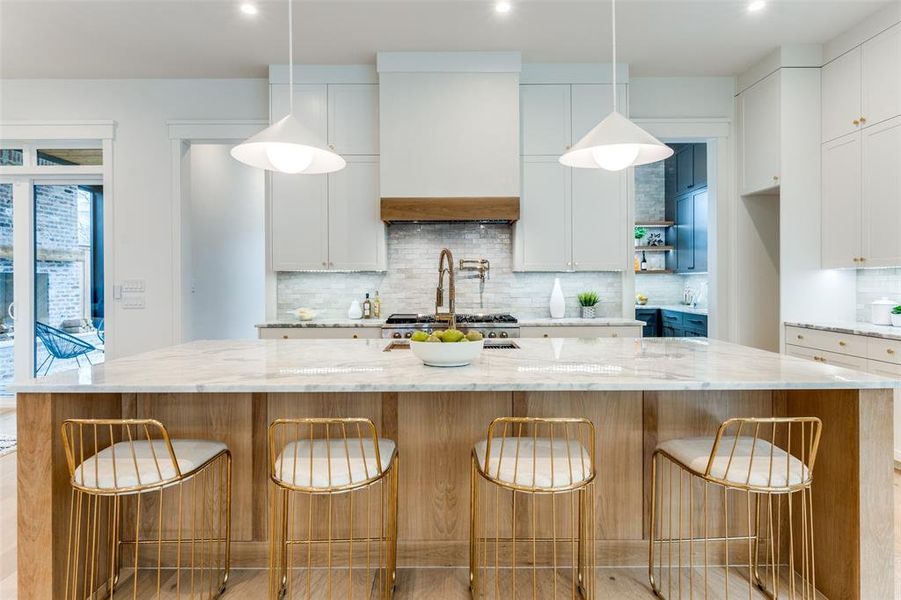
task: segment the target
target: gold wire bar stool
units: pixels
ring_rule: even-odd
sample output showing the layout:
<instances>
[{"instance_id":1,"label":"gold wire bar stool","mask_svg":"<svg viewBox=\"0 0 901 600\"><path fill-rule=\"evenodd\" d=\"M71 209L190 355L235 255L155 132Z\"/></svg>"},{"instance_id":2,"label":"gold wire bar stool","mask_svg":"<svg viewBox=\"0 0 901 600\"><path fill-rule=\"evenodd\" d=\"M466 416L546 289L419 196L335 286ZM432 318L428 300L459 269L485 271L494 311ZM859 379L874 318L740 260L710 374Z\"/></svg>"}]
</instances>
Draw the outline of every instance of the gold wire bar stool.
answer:
<instances>
[{"instance_id":1,"label":"gold wire bar stool","mask_svg":"<svg viewBox=\"0 0 901 600\"><path fill-rule=\"evenodd\" d=\"M595 428L590 420L579 418L532 418L502 417L490 422L486 439L474 444L471 463L470 590L473 597L515 598L596 598L594 530Z\"/></svg>"},{"instance_id":2,"label":"gold wire bar stool","mask_svg":"<svg viewBox=\"0 0 901 600\"><path fill-rule=\"evenodd\" d=\"M62 424L61 433L72 486L67 550L65 600L123 597L158 598L164 588L174 598L208 599L221 595L226 588L230 563L231 455L226 445L216 441L172 439L161 422L150 419L69 419Z\"/></svg>"},{"instance_id":3,"label":"gold wire bar stool","mask_svg":"<svg viewBox=\"0 0 901 600\"><path fill-rule=\"evenodd\" d=\"M272 484L270 499L270 598L392 598L396 580L397 481L398 455L394 441L379 437L372 421L362 418L302 418L276 420L269 426L269 473Z\"/></svg>"},{"instance_id":4,"label":"gold wire bar stool","mask_svg":"<svg viewBox=\"0 0 901 600\"><path fill-rule=\"evenodd\" d=\"M652 497L650 521L649 578L654 593L661 598L755 597L755 586L766 598L817 599L813 526L812 474L820 440L822 421L813 417L786 418L732 418L720 424L715 437L673 439L657 445L652 461Z\"/></svg>"}]
</instances>

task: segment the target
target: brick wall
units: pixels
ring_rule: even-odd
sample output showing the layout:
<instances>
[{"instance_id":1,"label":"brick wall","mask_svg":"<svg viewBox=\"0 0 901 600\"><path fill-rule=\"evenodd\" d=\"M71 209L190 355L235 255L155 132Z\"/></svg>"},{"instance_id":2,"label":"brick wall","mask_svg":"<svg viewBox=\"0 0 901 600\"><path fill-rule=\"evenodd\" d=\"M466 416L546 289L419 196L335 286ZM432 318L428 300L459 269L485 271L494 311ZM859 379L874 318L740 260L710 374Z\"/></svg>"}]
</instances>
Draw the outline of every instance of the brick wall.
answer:
<instances>
[{"instance_id":1,"label":"brick wall","mask_svg":"<svg viewBox=\"0 0 901 600\"><path fill-rule=\"evenodd\" d=\"M83 317L83 250L78 244L77 186L38 186L35 198L38 261L37 272L49 274L48 297L49 313L48 324L58 326L64 319ZM12 243L12 186L0 184L0 273L12 273L11 249Z\"/></svg>"},{"instance_id":2,"label":"brick wall","mask_svg":"<svg viewBox=\"0 0 901 600\"><path fill-rule=\"evenodd\" d=\"M336 317L344 315L352 299L362 299L365 293L380 290L384 317L393 312L433 312L439 252L443 247L450 248L456 260L486 258L492 263L489 278L482 284L474 271L457 272L457 312L508 312L520 317L548 317L548 303L555 276L560 278L567 305L567 316L578 316L577 293L589 290L597 291L601 297L598 316L621 316L622 277L620 273L603 272L585 273L513 273L512 268L512 226L499 224L457 223L405 223L388 226L388 270L384 273L277 273L278 319L290 319L289 311L299 307L310 307L318 310L321 316Z\"/></svg>"},{"instance_id":3,"label":"brick wall","mask_svg":"<svg viewBox=\"0 0 901 600\"><path fill-rule=\"evenodd\" d=\"M660 161L652 164L639 166L634 169L635 179L635 217L637 222L650 221L662 221L665 217L665 208L664 204L665 192L665 179L664 162Z\"/></svg>"}]
</instances>

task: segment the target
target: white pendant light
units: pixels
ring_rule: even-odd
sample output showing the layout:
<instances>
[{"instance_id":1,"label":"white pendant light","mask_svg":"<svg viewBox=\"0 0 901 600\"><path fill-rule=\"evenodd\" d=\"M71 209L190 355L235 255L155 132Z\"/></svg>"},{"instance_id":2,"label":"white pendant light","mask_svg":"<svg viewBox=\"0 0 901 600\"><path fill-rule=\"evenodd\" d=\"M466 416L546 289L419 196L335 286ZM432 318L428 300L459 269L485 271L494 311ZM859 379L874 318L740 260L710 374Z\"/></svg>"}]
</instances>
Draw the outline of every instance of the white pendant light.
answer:
<instances>
[{"instance_id":1,"label":"white pendant light","mask_svg":"<svg viewBox=\"0 0 901 600\"><path fill-rule=\"evenodd\" d=\"M615 0L611 1L612 19L613 111L558 159L565 166L580 168L602 168L609 171L619 171L629 167L656 162L672 156L674 151L618 112L616 77L616 23Z\"/></svg>"},{"instance_id":2,"label":"white pendant light","mask_svg":"<svg viewBox=\"0 0 901 600\"><path fill-rule=\"evenodd\" d=\"M285 117L231 149L231 156L241 162L251 166L277 172L292 174L320 174L338 171L346 167L346 161L339 155L327 148L327 144L320 136L304 125L294 115L293 104L293 19L292 0L288 0L289 52L289 114Z\"/></svg>"}]
</instances>

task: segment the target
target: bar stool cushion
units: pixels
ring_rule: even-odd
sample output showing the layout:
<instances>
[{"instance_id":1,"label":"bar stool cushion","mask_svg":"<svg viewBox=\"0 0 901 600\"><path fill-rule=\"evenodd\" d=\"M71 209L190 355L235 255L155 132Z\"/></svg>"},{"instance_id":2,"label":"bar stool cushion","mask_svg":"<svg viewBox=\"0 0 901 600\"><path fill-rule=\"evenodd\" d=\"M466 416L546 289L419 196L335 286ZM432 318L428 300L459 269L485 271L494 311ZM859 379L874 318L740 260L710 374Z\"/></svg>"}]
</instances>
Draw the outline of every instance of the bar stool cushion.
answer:
<instances>
[{"instance_id":1,"label":"bar stool cushion","mask_svg":"<svg viewBox=\"0 0 901 600\"><path fill-rule=\"evenodd\" d=\"M592 467L589 453L578 440L552 440L548 438L514 437L496 437L491 440L490 456L485 470L486 439L475 444L474 449L479 466L490 477L500 482L533 488L552 489L569 487L587 481L591 475Z\"/></svg>"},{"instance_id":2,"label":"bar stool cushion","mask_svg":"<svg viewBox=\"0 0 901 600\"><path fill-rule=\"evenodd\" d=\"M788 454L782 449L765 440L741 436L735 444L735 437L725 438L721 440L709 474L717 479L740 485L782 488L799 484L809 478L809 468L797 458ZM665 452L686 466L694 473L703 476L706 471L715 439L714 437L698 437L668 440L658 445L658 449Z\"/></svg>"},{"instance_id":3,"label":"bar stool cushion","mask_svg":"<svg viewBox=\"0 0 901 600\"><path fill-rule=\"evenodd\" d=\"M378 446L381 472L376 461L375 446L371 438L348 438L327 440L321 439L300 441L288 443L279 455L274 465L276 479L288 485L305 488L326 489L361 483L386 471L397 448L394 441L382 438L378 440Z\"/></svg>"},{"instance_id":4,"label":"bar stool cushion","mask_svg":"<svg viewBox=\"0 0 901 600\"><path fill-rule=\"evenodd\" d=\"M85 460L76 468L73 478L75 484L88 489L112 490L142 486L149 486L175 478L176 474L175 468L164 440L153 440L152 444L146 440L137 440L133 442L119 442L102 450L95 455ZM218 454L226 450L227 446L221 442L200 440L171 439L171 445L182 476L188 476Z\"/></svg>"}]
</instances>

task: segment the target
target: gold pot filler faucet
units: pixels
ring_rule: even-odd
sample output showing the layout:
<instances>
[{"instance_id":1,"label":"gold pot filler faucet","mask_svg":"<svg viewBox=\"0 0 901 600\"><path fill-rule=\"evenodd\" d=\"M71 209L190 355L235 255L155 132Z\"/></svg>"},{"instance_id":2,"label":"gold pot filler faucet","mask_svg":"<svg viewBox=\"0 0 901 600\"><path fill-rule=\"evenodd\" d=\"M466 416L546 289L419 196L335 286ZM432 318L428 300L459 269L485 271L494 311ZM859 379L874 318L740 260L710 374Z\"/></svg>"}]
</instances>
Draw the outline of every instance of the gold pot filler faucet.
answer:
<instances>
[{"instance_id":1,"label":"gold pot filler faucet","mask_svg":"<svg viewBox=\"0 0 901 600\"><path fill-rule=\"evenodd\" d=\"M435 316L437 320L448 322L448 329L456 329L455 304L455 276L453 255L449 249L445 248L440 252L439 263L439 277L436 295ZM448 312L440 312L439 310L444 304L444 274L447 273L449 282L448 299Z\"/></svg>"}]
</instances>

